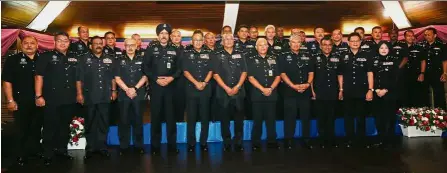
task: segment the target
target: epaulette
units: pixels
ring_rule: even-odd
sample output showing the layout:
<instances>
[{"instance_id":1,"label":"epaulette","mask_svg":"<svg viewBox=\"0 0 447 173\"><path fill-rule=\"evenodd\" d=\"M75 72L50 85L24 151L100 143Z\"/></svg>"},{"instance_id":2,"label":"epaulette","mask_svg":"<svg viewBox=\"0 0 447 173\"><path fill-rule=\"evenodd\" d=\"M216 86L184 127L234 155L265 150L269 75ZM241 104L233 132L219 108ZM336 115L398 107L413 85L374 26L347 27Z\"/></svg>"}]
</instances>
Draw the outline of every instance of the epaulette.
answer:
<instances>
[{"instance_id":1,"label":"epaulette","mask_svg":"<svg viewBox=\"0 0 447 173\"><path fill-rule=\"evenodd\" d=\"M225 51L222 49L216 49L215 53L217 54L222 53Z\"/></svg>"}]
</instances>

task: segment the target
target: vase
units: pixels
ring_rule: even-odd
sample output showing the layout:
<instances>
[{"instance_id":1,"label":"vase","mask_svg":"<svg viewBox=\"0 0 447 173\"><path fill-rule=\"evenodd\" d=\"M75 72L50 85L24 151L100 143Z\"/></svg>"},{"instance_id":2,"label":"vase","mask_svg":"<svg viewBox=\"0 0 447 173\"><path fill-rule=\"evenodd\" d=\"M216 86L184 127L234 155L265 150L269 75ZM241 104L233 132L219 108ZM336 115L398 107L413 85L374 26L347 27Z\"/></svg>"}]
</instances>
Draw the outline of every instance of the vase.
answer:
<instances>
[{"instance_id":1,"label":"vase","mask_svg":"<svg viewBox=\"0 0 447 173\"><path fill-rule=\"evenodd\" d=\"M422 131L416 128L416 126L412 126L404 127L403 125L399 124L401 128L403 135L409 137L440 137L442 134L442 130L440 130L434 127L431 128L434 129L436 130L433 133L430 129L430 131Z\"/></svg>"},{"instance_id":2,"label":"vase","mask_svg":"<svg viewBox=\"0 0 447 173\"><path fill-rule=\"evenodd\" d=\"M77 145L73 143L73 144L72 146L69 142L67 145L68 150L84 150L86 146L86 139L84 138L79 138L78 143L78 145Z\"/></svg>"}]
</instances>

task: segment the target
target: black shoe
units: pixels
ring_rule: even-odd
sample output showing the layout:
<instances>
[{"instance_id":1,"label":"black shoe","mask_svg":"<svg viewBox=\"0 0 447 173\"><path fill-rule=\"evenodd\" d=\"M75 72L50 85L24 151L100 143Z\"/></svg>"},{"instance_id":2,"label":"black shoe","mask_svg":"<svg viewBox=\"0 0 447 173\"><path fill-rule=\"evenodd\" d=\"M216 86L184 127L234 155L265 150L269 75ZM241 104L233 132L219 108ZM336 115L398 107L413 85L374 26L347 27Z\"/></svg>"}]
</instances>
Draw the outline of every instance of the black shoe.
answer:
<instances>
[{"instance_id":1,"label":"black shoe","mask_svg":"<svg viewBox=\"0 0 447 173\"><path fill-rule=\"evenodd\" d=\"M193 152L195 148L195 146L193 145L188 145L188 152Z\"/></svg>"},{"instance_id":2,"label":"black shoe","mask_svg":"<svg viewBox=\"0 0 447 173\"><path fill-rule=\"evenodd\" d=\"M313 145L310 144L310 142L302 142L302 147L305 148L310 149L310 150L314 148Z\"/></svg>"},{"instance_id":3,"label":"black shoe","mask_svg":"<svg viewBox=\"0 0 447 173\"><path fill-rule=\"evenodd\" d=\"M84 158L84 160L86 160L92 158L93 154L93 151L86 151Z\"/></svg>"},{"instance_id":4,"label":"black shoe","mask_svg":"<svg viewBox=\"0 0 447 173\"><path fill-rule=\"evenodd\" d=\"M223 149L224 149L225 152L229 152L231 150L231 146L229 144L225 144Z\"/></svg>"},{"instance_id":5,"label":"black shoe","mask_svg":"<svg viewBox=\"0 0 447 173\"><path fill-rule=\"evenodd\" d=\"M285 148L291 150L293 147L292 141L289 140L285 142L284 145Z\"/></svg>"},{"instance_id":6,"label":"black shoe","mask_svg":"<svg viewBox=\"0 0 447 173\"><path fill-rule=\"evenodd\" d=\"M168 147L168 152L171 153L178 154L179 152L179 150L175 147Z\"/></svg>"},{"instance_id":7,"label":"black shoe","mask_svg":"<svg viewBox=\"0 0 447 173\"><path fill-rule=\"evenodd\" d=\"M108 150L100 150L99 153L102 157L110 157L110 152L109 154Z\"/></svg>"},{"instance_id":8,"label":"black shoe","mask_svg":"<svg viewBox=\"0 0 447 173\"><path fill-rule=\"evenodd\" d=\"M20 157L18 158L17 159L17 164L20 166L25 166L23 165L27 162L25 158L21 157Z\"/></svg>"},{"instance_id":9,"label":"black shoe","mask_svg":"<svg viewBox=\"0 0 447 173\"><path fill-rule=\"evenodd\" d=\"M353 146L352 142L350 141L348 141L345 145L346 148L352 148Z\"/></svg>"},{"instance_id":10,"label":"black shoe","mask_svg":"<svg viewBox=\"0 0 447 173\"><path fill-rule=\"evenodd\" d=\"M62 152L64 153L57 153L56 156L66 160L72 160L75 158L71 156L66 152Z\"/></svg>"},{"instance_id":11,"label":"black shoe","mask_svg":"<svg viewBox=\"0 0 447 173\"><path fill-rule=\"evenodd\" d=\"M323 144L321 144L320 147L321 149L325 149L327 147Z\"/></svg>"},{"instance_id":12,"label":"black shoe","mask_svg":"<svg viewBox=\"0 0 447 173\"><path fill-rule=\"evenodd\" d=\"M240 144L236 144L235 149L235 151L243 151L244 149L242 145Z\"/></svg>"},{"instance_id":13,"label":"black shoe","mask_svg":"<svg viewBox=\"0 0 447 173\"><path fill-rule=\"evenodd\" d=\"M135 153L136 152L140 154L144 154L145 152L144 148L140 147L136 147L135 149Z\"/></svg>"},{"instance_id":14,"label":"black shoe","mask_svg":"<svg viewBox=\"0 0 447 173\"><path fill-rule=\"evenodd\" d=\"M130 153L129 150L130 152L129 148L124 148L126 149L120 149L120 154L121 156L126 155L127 155Z\"/></svg>"},{"instance_id":15,"label":"black shoe","mask_svg":"<svg viewBox=\"0 0 447 173\"><path fill-rule=\"evenodd\" d=\"M160 148L158 147L151 147L151 152L154 156L155 155L160 153Z\"/></svg>"},{"instance_id":16,"label":"black shoe","mask_svg":"<svg viewBox=\"0 0 447 173\"><path fill-rule=\"evenodd\" d=\"M260 149L260 145L256 144L253 144L252 146L252 150L255 151L259 150Z\"/></svg>"},{"instance_id":17,"label":"black shoe","mask_svg":"<svg viewBox=\"0 0 447 173\"><path fill-rule=\"evenodd\" d=\"M47 166L51 165L52 163L52 159L50 158L44 158L44 165Z\"/></svg>"},{"instance_id":18,"label":"black shoe","mask_svg":"<svg viewBox=\"0 0 447 173\"><path fill-rule=\"evenodd\" d=\"M201 150L207 152L208 151L208 147L205 143L205 145L201 145Z\"/></svg>"},{"instance_id":19,"label":"black shoe","mask_svg":"<svg viewBox=\"0 0 447 173\"><path fill-rule=\"evenodd\" d=\"M280 145L279 147L278 143L274 142L275 143L268 143L267 146L268 148L275 149L280 149Z\"/></svg>"},{"instance_id":20,"label":"black shoe","mask_svg":"<svg viewBox=\"0 0 447 173\"><path fill-rule=\"evenodd\" d=\"M337 144L332 144L332 147L335 148L339 148L339 145Z\"/></svg>"}]
</instances>

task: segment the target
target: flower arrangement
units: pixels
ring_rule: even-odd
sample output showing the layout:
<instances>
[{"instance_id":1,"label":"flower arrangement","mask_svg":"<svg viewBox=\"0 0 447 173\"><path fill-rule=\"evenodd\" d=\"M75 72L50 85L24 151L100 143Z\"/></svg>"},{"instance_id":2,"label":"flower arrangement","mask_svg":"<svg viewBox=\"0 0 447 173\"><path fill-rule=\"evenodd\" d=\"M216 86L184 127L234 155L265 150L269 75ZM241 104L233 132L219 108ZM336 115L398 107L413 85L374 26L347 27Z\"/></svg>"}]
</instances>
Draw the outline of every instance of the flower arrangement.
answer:
<instances>
[{"instance_id":1,"label":"flower arrangement","mask_svg":"<svg viewBox=\"0 0 447 173\"><path fill-rule=\"evenodd\" d=\"M447 131L447 112L439 108L431 109L427 107L423 107L421 108L400 108L397 113L399 117L400 123L402 125L406 128L409 126L415 126L417 130L418 129L425 132L432 131L430 132L435 133L435 130L438 129L443 131Z\"/></svg>"},{"instance_id":2,"label":"flower arrangement","mask_svg":"<svg viewBox=\"0 0 447 173\"><path fill-rule=\"evenodd\" d=\"M80 117L74 117L70 125L70 139L69 144L73 146L74 145L78 146L79 144L79 139L84 137L84 131L85 133L84 126L84 118Z\"/></svg>"}]
</instances>

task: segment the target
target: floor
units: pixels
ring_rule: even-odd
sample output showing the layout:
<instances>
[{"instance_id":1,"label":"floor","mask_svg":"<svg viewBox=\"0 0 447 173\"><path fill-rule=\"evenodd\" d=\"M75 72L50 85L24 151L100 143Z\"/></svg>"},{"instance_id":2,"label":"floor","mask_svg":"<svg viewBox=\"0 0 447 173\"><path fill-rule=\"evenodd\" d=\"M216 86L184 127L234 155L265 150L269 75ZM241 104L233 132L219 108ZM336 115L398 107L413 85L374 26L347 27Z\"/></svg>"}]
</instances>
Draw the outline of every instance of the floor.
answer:
<instances>
[{"instance_id":1,"label":"floor","mask_svg":"<svg viewBox=\"0 0 447 173\"><path fill-rule=\"evenodd\" d=\"M154 156L147 154L143 155L135 154L119 157L116 147L110 147L111 156L108 160L99 156L84 163L83 158L84 150L74 150L69 152L76 158L71 161L56 161L49 167L44 167L41 160L33 160L26 166L20 168L15 166L3 167L12 163L10 159L2 158L2 172L65 173L160 173L168 172L207 173L213 172L220 173L284 173L288 172L311 173L431 173L445 173L447 169L446 159L447 151L447 138L430 137L410 138L403 137L400 141L401 145L394 150L367 149L353 148L319 149L308 150L298 146L292 150L285 150L267 149L265 145L261 151L251 151L251 143L248 141L244 143L245 151L241 152L223 152L221 143L210 143L208 152L197 151L192 153L188 153L186 144L179 144L180 153L177 155L167 154L165 145L160 155Z\"/></svg>"}]
</instances>

